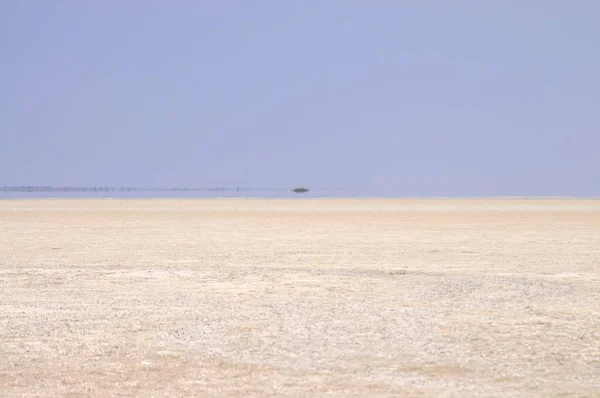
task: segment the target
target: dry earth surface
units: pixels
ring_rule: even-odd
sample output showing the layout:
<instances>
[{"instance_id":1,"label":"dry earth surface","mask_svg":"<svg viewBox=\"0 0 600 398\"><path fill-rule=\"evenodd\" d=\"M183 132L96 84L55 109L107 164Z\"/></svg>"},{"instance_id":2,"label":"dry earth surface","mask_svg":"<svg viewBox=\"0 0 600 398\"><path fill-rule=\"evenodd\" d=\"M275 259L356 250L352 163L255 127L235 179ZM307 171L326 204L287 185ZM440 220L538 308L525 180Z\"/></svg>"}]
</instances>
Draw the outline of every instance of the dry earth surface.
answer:
<instances>
[{"instance_id":1,"label":"dry earth surface","mask_svg":"<svg viewBox=\"0 0 600 398\"><path fill-rule=\"evenodd\" d=\"M223 199L212 200L0 200L0 396L147 396L245 396L274 395L317 396L331 394L342 396L600 396L600 200L280 200Z\"/></svg>"}]
</instances>

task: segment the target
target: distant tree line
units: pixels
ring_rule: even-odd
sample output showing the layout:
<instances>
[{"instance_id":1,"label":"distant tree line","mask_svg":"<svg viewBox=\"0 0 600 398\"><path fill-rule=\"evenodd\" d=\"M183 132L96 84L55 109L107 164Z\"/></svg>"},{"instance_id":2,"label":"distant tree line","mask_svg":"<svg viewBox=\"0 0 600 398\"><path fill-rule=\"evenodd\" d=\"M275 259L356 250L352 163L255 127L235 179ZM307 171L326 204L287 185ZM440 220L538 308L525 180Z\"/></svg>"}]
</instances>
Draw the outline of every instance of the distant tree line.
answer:
<instances>
[{"instance_id":1,"label":"distant tree line","mask_svg":"<svg viewBox=\"0 0 600 398\"><path fill-rule=\"evenodd\" d=\"M119 187L99 186L13 186L2 186L0 190L4 192L93 192L146 192L169 191L178 191L197 192L201 191L210 192L222 192L226 191L245 192L264 192L289 191L289 189L259 188L245 188L237 187L233 188L221 187L206 187L202 188L182 187L160 188ZM308 192L308 188L294 188L291 192L300 193Z\"/></svg>"}]
</instances>

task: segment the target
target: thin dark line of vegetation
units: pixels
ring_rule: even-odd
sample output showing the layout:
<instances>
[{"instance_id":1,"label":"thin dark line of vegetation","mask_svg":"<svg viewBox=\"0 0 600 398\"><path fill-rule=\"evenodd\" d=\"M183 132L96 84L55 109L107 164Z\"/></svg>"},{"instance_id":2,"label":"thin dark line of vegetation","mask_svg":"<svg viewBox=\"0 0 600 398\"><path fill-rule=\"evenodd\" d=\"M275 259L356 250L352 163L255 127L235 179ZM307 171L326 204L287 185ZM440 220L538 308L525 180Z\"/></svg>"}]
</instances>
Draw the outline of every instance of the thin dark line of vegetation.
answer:
<instances>
[{"instance_id":1,"label":"thin dark line of vegetation","mask_svg":"<svg viewBox=\"0 0 600 398\"><path fill-rule=\"evenodd\" d=\"M191 192L256 192L266 192L289 191L289 189L266 188L220 187L205 187L201 188L187 187L155 188L125 187L95 186L2 186L0 191L7 192L32 193L37 192L127 192L165 192L169 191L174 192L180 191ZM297 193L303 193L308 191L308 188L296 188L291 191Z\"/></svg>"}]
</instances>

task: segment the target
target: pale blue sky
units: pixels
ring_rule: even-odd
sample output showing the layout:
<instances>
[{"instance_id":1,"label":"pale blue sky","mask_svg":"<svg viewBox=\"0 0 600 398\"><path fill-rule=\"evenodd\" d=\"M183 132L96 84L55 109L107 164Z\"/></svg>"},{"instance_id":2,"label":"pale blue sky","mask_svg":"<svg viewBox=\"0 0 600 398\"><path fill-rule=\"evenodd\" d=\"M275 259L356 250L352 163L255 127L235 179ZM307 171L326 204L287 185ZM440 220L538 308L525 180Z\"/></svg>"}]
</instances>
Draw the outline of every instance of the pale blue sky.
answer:
<instances>
[{"instance_id":1,"label":"pale blue sky","mask_svg":"<svg viewBox=\"0 0 600 398\"><path fill-rule=\"evenodd\" d=\"M423 196L530 195L600 196L600 1L529 0L513 1L307 1L33 1L3 0L0 6L0 185L210 186L352 188L362 195Z\"/></svg>"}]
</instances>

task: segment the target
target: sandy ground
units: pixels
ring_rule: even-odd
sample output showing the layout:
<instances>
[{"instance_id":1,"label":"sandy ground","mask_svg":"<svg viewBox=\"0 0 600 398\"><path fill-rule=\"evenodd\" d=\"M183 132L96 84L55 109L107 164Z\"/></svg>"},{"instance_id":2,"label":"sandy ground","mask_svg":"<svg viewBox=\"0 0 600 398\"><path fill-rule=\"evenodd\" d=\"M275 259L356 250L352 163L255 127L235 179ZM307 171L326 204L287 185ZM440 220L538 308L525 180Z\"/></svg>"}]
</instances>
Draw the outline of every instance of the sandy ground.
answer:
<instances>
[{"instance_id":1,"label":"sandy ground","mask_svg":"<svg viewBox=\"0 0 600 398\"><path fill-rule=\"evenodd\" d=\"M600 396L600 200L231 200L0 200L0 396L246 396L269 395L316 396L331 394L342 396Z\"/></svg>"}]
</instances>

